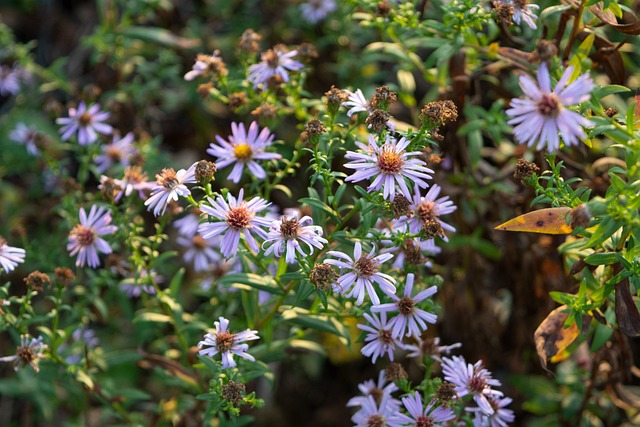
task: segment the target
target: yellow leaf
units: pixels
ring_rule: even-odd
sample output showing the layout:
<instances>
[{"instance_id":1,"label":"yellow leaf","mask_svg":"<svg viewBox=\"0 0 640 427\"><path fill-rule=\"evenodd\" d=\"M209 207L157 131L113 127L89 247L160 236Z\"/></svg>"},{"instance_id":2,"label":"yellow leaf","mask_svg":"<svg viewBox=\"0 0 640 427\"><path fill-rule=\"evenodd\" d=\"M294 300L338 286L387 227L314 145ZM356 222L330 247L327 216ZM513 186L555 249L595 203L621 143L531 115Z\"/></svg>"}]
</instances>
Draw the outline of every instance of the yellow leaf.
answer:
<instances>
[{"instance_id":1,"label":"yellow leaf","mask_svg":"<svg viewBox=\"0 0 640 427\"><path fill-rule=\"evenodd\" d=\"M563 327L568 315L567 311L567 306L564 305L554 310L543 320L534 333L534 340L536 348L542 366L546 371L548 362L556 363L565 359L571 354L569 347L576 339L581 334L576 322L567 328Z\"/></svg>"},{"instance_id":2,"label":"yellow leaf","mask_svg":"<svg viewBox=\"0 0 640 427\"><path fill-rule=\"evenodd\" d=\"M541 233L548 234L570 234L573 230L566 222L566 218L567 214L571 209L567 207L559 207L557 208L550 208L537 210L514 218L494 228L498 230Z\"/></svg>"}]
</instances>

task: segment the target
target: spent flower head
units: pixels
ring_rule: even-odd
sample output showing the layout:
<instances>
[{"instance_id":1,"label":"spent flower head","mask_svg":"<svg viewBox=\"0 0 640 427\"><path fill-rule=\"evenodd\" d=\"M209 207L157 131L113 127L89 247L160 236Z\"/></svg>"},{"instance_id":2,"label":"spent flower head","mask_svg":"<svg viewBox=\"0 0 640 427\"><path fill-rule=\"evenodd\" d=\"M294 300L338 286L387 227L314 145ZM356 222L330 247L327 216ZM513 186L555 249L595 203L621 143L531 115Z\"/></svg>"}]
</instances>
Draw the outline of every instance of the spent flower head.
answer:
<instances>
[{"instance_id":1,"label":"spent flower head","mask_svg":"<svg viewBox=\"0 0 640 427\"><path fill-rule=\"evenodd\" d=\"M43 353L47 346L42 342L43 340L42 336L35 338L30 337L28 334L23 334L20 338L21 343L16 349L15 355L7 356L0 358L0 362L12 362L14 366L14 370L17 371L24 366L29 365L33 368L35 372L39 372L38 361L44 356Z\"/></svg>"}]
</instances>

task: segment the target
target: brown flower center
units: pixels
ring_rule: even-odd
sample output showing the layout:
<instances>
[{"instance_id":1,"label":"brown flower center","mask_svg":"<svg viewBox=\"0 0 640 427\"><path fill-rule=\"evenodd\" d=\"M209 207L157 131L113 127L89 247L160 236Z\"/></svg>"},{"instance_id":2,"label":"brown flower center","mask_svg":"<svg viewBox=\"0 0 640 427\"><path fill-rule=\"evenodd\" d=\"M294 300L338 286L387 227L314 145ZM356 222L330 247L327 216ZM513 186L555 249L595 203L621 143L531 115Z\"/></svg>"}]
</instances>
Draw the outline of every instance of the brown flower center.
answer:
<instances>
[{"instance_id":1,"label":"brown flower center","mask_svg":"<svg viewBox=\"0 0 640 427\"><path fill-rule=\"evenodd\" d=\"M262 60L268 64L268 66L275 69L278 66L279 62L279 58L277 54L273 49L269 49L269 50L263 53L262 56Z\"/></svg>"},{"instance_id":2,"label":"brown flower center","mask_svg":"<svg viewBox=\"0 0 640 427\"><path fill-rule=\"evenodd\" d=\"M387 344L391 344L394 342L391 330L384 330L384 329L379 331L379 338L383 343Z\"/></svg>"},{"instance_id":3,"label":"brown flower center","mask_svg":"<svg viewBox=\"0 0 640 427\"><path fill-rule=\"evenodd\" d=\"M300 226L299 222L297 218L287 219L283 217L281 222L280 231L285 240L293 240L297 238L300 230Z\"/></svg>"},{"instance_id":4,"label":"brown flower center","mask_svg":"<svg viewBox=\"0 0 640 427\"><path fill-rule=\"evenodd\" d=\"M235 334L232 334L226 331L220 332L216 335L216 348L221 352L225 352L229 351L232 347L234 343L235 339Z\"/></svg>"},{"instance_id":5,"label":"brown flower center","mask_svg":"<svg viewBox=\"0 0 640 427\"><path fill-rule=\"evenodd\" d=\"M7 244L7 242L4 238L0 236L0 247L1 247Z\"/></svg>"},{"instance_id":6,"label":"brown flower center","mask_svg":"<svg viewBox=\"0 0 640 427\"><path fill-rule=\"evenodd\" d=\"M378 167L381 172L385 174L397 174L402 171L404 165L404 161L400 155L390 149L383 149L382 153L378 157Z\"/></svg>"},{"instance_id":7,"label":"brown flower center","mask_svg":"<svg viewBox=\"0 0 640 427\"><path fill-rule=\"evenodd\" d=\"M88 228L79 224L71 230L71 235L75 237L80 245L84 246L88 246L92 245L95 239L95 232L92 228Z\"/></svg>"},{"instance_id":8,"label":"brown flower center","mask_svg":"<svg viewBox=\"0 0 640 427\"><path fill-rule=\"evenodd\" d=\"M547 94L543 94L538 104L538 109L541 114L545 116L553 117L557 117L560 110L560 103L556 94L552 93Z\"/></svg>"},{"instance_id":9,"label":"brown flower center","mask_svg":"<svg viewBox=\"0 0 640 427\"><path fill-rule=\"evenodd\" d=\"M111 160L115 162L119 162L122 158L123 152L119 148L112 146L108 146L106 150L106 154Z\"/></svg>"},{"instance_id":10,"label":"brown flower center","mask_svg":"<svg viewBox=\"0 0 640 427\"><path fill-rule=\"evenodd\" d=\"M195 235L192 239L192 243L196 249L201 250L206 248L207 246L205 239L200 235Z\"/></svg>"},{"instance_id":11,"label":"brown flower center","mask_svg":"<svg viewBox=\"0 0 640 427\"><path fill-rule=\"evenodd\" d=\"M373 275L379 271L379 268L377 262L371 256L367 255L362 255L355 263L354 268L357 275L363 277L369 277Z\"/></svg>"},{"instance_id":12,"label":"brown flower center","mask_svg":"<svg viewBox=\"0 0 640 427\"><path fill-rule=\"evenodd\" d=\"M412 299L406 296L397 301L397 305L399 310L402 315L408 316L412 314L414 310L414 303Z\"/></svg>"},{"instance_id":13,"label":"brown flower center","mask_svg":"<svg viewBox=\"0 0 640 427\"><path fill-rule=\"evenodd\" d=\"M470 379L468 388L475 393L481 393L484 389L486 385L486 381L482 378L477 376L475 376Z\"/></svg>"},{"instance_id":14,"label":"brown flower center","mask_svg":"<svg viewBox=\"0 0 640 427\"><path fill-rule=\"evenodd\" d=\"M430 417L422 415L416 419L415 427L430 427L434 426L433 421Z\"/></svg>"},{"instance_id":15,"label":"brown flower center","mask_svg":"<svg viewBox=\"0 0 640 427\"><path fill-rule=\"evenodd\" d=\"M175 170L172 168L164 168L161 173L156 175L156 178L159 185L164 187L169 190L175 189L179 184Z\"/></svg>"},{"instance_id":16,"label":"brown flower center","mask_svg":"<svg viewBox=\"0 0 640 427\"><path fill-rule=\"evenodd\" d=\"M251 158L252 154L252 150L250 146L245 143L241 143L243 144L239 144L234 147L234 156L239 160L245 160Z\"/></svg>"},{"instance_id":17,"label":"brown flower center","mask_svg":"<svg viewBox=\"0 0 640 427\"><path fill-rule=\"evenodd\" d=\"M79 117L78 121L80 125L81 126L85 127L89 125L92 121L92 115L87 112L85 112Z\"/></svg>"},{"instance_id":18,"label":"brown flower center","mask_svg":"<svg viewBox=\"0 0 640 427\"><path fill-rule=\"evenodd\" d=\"M387 425L386 422L385 418L381 415L377 414L370 416L368 420L367 421L367 426L370 427L383 427Z\"/></svg>"},{"instance_id":19,"label":"brown flower center","mask_svg":"<svg viewBox=\"0 0 640 427\"><path fill-rule=\"evenodd\" d=\"M371 395L378 406L381 402L384 394L383 390L377 387L374 387L370 390L369 395Z\"/></svg>"},{"instance_id":20,"label":"brown flower center","mask_svg":"<svg viewBox=\"0 0 640 427\"><path fill-rule=\"evenodd\" d=\"M227 222L232 229L238 230L250 227L250 221L252 218L251 214L244 204L243 204L235 208L230 209L227 215Z\"/></svg>"},{"instance_id":21,"label":"brown flower center","mask_svg":"<svg viewBox=\"0 0 640 427\"><path fill-rule=\"evenodd\" d=\"M23 363L26 365L27 364L31 364L35 358L35 354L33 350L33 349L28 346L23 346L25 347L17 347L16 354L17 358Z\"/></svg>"},{"instance_id":22,"label":"brown flower center","mask_svg":"<svg viewBox=\"0 0 640 427\"><path fill-rule=\"evenodd\" d=\"M437 219L438 215L436 207L436 203L432 201L428 201L424 200L416 209L415 213L420 219L424 223Z\"/></svg>"},{"instance_id":23,"label":"brown flower center","mask_svg":"<svg viewBox=\"0 0 640 427\"><path fill-rule=\"evenodd\" d=\"M143 182L146 178L145 174L140 166L130 166L125 169L124 176L124 181L131 183L139 183Z\"/></svg>"}]
</instances>

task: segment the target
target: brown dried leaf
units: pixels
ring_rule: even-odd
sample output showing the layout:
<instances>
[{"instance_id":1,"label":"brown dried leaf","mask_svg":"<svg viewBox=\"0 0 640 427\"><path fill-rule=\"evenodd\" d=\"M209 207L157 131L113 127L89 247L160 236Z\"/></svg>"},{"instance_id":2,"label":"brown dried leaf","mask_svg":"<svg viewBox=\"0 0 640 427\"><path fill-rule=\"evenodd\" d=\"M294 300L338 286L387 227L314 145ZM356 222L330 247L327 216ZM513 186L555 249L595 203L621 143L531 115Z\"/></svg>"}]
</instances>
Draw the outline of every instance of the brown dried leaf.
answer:
<instances>
[{"instance_id":1,"label":"brown dried leaf","mask_svg":"<svg viewBox=\"0 0 640 427\"><path fill-rule=\"evenodd\" d=\"M568 306L564 305L554 310L543 320L534 333L534 340L536 348L542 367L548 372L550 372L547 367L548 362L556 363L565 359L570 355L568 348L581 333L576 323L564 329L564 324L568 316L568 312L565 312Z\"/></svg>"},{"instance_id":2,"label":"brown dried leaf","mask_svg":"<svg viewBox=\"0 0 640 427\"><path fill-rule=\"evenodd\" d=\"M620 24L618 23L615 15L609 10L605 11L602 9L602 5L603 4L599 3L595 5L590 7L591 12L599 18L603 22L611 26L611 27L624 34L631 35L636 35L640 34L640 20L636 18L634 22L627 24Z\"/></svg>"},{"instance_id":3,"label":"brown dried leaf","mask_svg":"<svg viewBox=\"0 0 640 427\"><path fill-rule=\"evenodd\" d=\"M629 336L640 336L640 313L631 294L628 278L615 285L615 311L620 331Z\"/></svg>"},{"instance_id":4,"label":"brown dried leaf","mask_svg":"<svg viewBox=\"0 0 640 427\"><path fill-rule=\"evenodd\" d=\"M530 232L549 234L570 234L574 230L566 223L566 218L567 214L571 209L567 207L559 207L557 208L548 208L538 210L521 215L495 227L496 230Z\"/></svg>"},{"instance_id":5,"label":"brown dried leaf","mask_svg":"<svg viewBox=\"0 0 640 427\"><path fill-rule=\"evenodd\" d=\"M612 43L601 36L589 30L583 30L578 35L579 40L583 40L590 35L594 34L594 46L597 50L589 55L593 61L601 66L613 84L617 84L624 85L627 78L627 71L623 62L622 56L618 50L619 46Z\"/></svg>"}]
</instances>

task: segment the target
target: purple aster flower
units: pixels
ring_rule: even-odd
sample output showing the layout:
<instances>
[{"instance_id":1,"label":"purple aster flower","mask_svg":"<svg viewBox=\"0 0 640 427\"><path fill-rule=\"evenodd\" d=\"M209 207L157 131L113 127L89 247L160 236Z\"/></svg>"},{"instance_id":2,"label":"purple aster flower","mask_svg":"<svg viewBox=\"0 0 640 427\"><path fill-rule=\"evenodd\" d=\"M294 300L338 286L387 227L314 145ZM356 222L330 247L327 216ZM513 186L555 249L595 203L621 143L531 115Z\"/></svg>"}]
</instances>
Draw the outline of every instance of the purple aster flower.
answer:
<instances>
[{"instance_id":1,"label":"purple aster flower","mask_svg":"<svg viewBox=\"0 0 640 427\"><path fill-rule=\"evenodd\" d=\"M462 347L462 343L455 343L448 346L440 345L440 337L422 339L420 336L413 336L417 344L405 344L405 349L411 352L406 357L417 358L429 357L441 363L441 355L444 354L449 355L452 350Z\"/></svg>"},{"instance_id":2,"label":"purple aster flower","mask_svg":"<svg viewBox=\"0 0 640 427\"><path fill-rule=\"evenodd\" d=\"M337 287L334 287L334 291L339 292L347 298L357 296L356 305L362 304L365 294L368 294L373 304L376 305L380 304L380 300L373 285L375 281L385 293L391 295L395 293L395 279L388 275L380 272L380 265L393 257L393 254L382 254L374 257L375 246L368 255L362 253L362 247L360 242L356 242L354 250L354 259L342 252L336 251L330 251L326 254L340 259L326 259L324 263L340 267L341 269L352 270L347 273L340 276L337 280Z\"/></svg>"},{"instance_id":3,"label":"purple aster flower","mask_svg":"<svg viewBox=\"0 0 640 427\"><path fill-rule=\"evenodd\" d=\"M506 397L502 398L495 396L490 396L488 399L491 406L494 412L491 414L484 413L480 408L466 408L466 410L475 413L475 417L473 421L475 427L507 427L509 423L513 422L515 419L514 411L504 408L511 403L513 399Z\"/></svg>"},{"instance_id":4,"label":"purple aster flower","mask_svg":"<svg viewBox=\"0 0 640 427\"><path fill-rule=\"evenodd\" d=\"M274 76L279 76L285 82L289 82L289 71L297 71L303 68L303 64L293 59L297 54L297 50L286 52L283 46L279 45L262 53L261 58L261 62L250 66L248 70L248 75L247 80L253 83L254 88L259 86L260 84L265 83Z\"/></svg>"},{"instance_id":5,"label":"purple aster flower","mask_svg":"<svg viewBox=\"0 0 640 427\"><path fill-rule=\"evenodd\" d=\"M109 255L112 251L109 245L101 236L113 233L117 230L117 226L113 225L109 225L112 219L110 211L103 207L92 205L88 217L83 207L79 212L80 224L76 225L70 232L68 240L67 249L72 257L77 255L76 266L81 267L87 265L92 268L98 267L100 263L98 252Z\"/></svg>"},{"instance_id":6,"label":"purple aster flower","mask_svg":"<svg viewBox=\"0 0 640 427\"><path fill-rule=\"evenodd\" d=\"M177 172L172 168L164 168L161 173L156 175L156 179L157 185L154 187L150 197L145 202L145 206L148 206L148 210L153 209L154 216L162 215L171 201L177 201L179 197L188 197L191 193L185 184L196 182L195 175L195 168L197 163L193 163L187 170L181 169Z\"/></svg>"},{"instance_id":7,"label":"purple aster flower","mask_svg":"<svg viewBox=\"0 0 640 427\"><path fill-rule=\"evenodd\" d=\"M0 265L3 271L7 273L13 271L18 264L23 263L26 255L26 251L21 248L13 247L9 246L4 238L0 237Z\"/></svg>"},{"instance_id":8,"label":"purple aster flower","mask_svg":"<svg viewBox=\"0 0 640 427\"><path fill-rule=\"evenodd\" d=\"M399 311L398 315L391 319L389 325L393 327L393 336L399 339L404 335L409 336L420 336L422 332L428 328L427 323L435 324L437 316L424 310L417 308L417 304L434 295L437 291L437 287L433 286L420 292L412 298L411 295L414 282L414 274L408 274L405 285L404 296L400 298L394 294L388 295L396 302L392 303L383 304L372 307L372 311L377 312L382 312Z\"/></svg>"},{"instance_id":9,"label":"purple aster flower","mask_svg":"<svg viewBox=\"0 0 640 427\"><path fill-rule=\"evenodd\" d=\"M538 10L539 6L535 4L529 4L528 0L500 0L501 3L506 4L512 6L513 10L513 14L512 19L518 26L523 20L530 28L535 29L537 28L535 21L539 18L535 15L534 10Z\"/></svg>"},{"instance_id":10,"label":"purple aster flower","mask_svg":"<svg viewBox=\"0 0 640 427\"><path fill-rule=\"evenodd\" d=\"M424 408L420 394L417 391L402 398L402 402L409 415L399 413L397 416L397 425L421 427L426 426L442 426L446 422L455 418L456 416L452 409L437 405L436 401L432 401Z\"/></svg>"},{"instance_id":11,"label":"purple aster flower","mask_svg":"<svg viewBox=\"0 0 640 427\"><path fill-rule=\"evenodd\" d=\"M258 179L262 179L266 178L266 171L254 160L264 160L281 159L281 155L276 153L272 153L264 151L271 145L274 138L268 128L264 128L258 133L259 128L258 124L254 120L249 127L248 134L243 123L232 123L232 134L227 141L216 135L217 145L212 142L206 152L216 157L216 165L218 169L222 169L235 162L234 168L227 178L237 184L240 180L245 166L249 169L250 173Z\"/></svg>"},{"instance_id":12,"label":"purple aster flower","mask_svg":"<svg viewBox=\"0 0 640 427\"><path fill-rule=\"evenodd\" d=\"M156 273L153 269L149 271L146 269L142 268L137 276L134 275L120 282L119 287L120 291L130 298L138 298L143 292L149 295L154 295L157 293L154 284L158 285L164 282L164 278Z\"/></svg>"},{"instance_id":13,"label":"purple aster flower","mask_svg":"<svg viewBox=\"0 0 640 427\"><path fill-rule=\"evenodd\" d=\"M395 257L391 267L403 270L406 265L423 265L430 268L432 265L428 257L435 255L441 252L441 248L437 247L434 239L423 240L418 238L405 239L403 246L390 246L381 250L381 253L393 253ZM384 239L382 244L391 244L393 243Z\"/></svg>"},{"instance_id":14,"label":"purple aster flower","mask_svg":"<svg viewBox=\"0 0 640 427\"><path fill-rule=\"evenodd\" d=\"M490 398L501 397L502 393L491 388L493 386L499 386L502 384L497 380L492 378L490 372L483 367L482 360L473 365L466 362L462 356L452 356L452 358L442 357L442 369L445 380L454 384L456 393L460 399L467 395L472 394L476 403L484 414L493 415L495 412L490 403Z\"/></svg>"},{"instance_id":15,"label":"purple aster flower","mask_svg":"<svg viewBox=\"0 0 640 427\"><path fill-rule=\"evenodd\" d=\"M357 89L355 93L348 90L344 90L348 95L348 100L342 103L342 106L351 108L347 112L347 116L350 117L354 114L360 112L364 111L369 112L370 108L369 101L365 98L363 93L361 89Z\"/></svg>"},{"instance_id":16,"label":"purple aster flower","mask_svg":"<svg viewBox=\"0 0 640 427\"><path fill-rule=\"evenodd\" d=\"M396 412L387 402L388 398L387 396L383 396L379 405L376 402L372 396L368 396L363 402L361 409L352 416L351 420L355 423L355 427L388 426L386 425L392 426L396 421L397 417Z\"/></svg>"},{"instance_id":17,"label":"purple aster flower","mask_svg":"<svg viewBox=\"0 0 640 427\"><path fill-rule=\"evenodd\" d=\"M61 354L67 353L68 354L65 358L66 362L71 365L78 365L81 361L88 349L93 349L99 345L99 340L96 335L94 330L84 325L74 330L71 336L72 343L71 344L71 348L65 343L64 343L58 347L58 353Z\"/></svg>"},{"instance_id":18,"label":"purple aster flower","mask_svg":"<svg viewBox=\"0 0 640 427\"><path fill-rule=\"evenodd\" d=\"M193 208L190 212L181 218L173 222L173 227L177 229L178 233L182 236L187 237L192 237L196 235L199 224L200 224L201 212L198 208Z\"/></svg>"},{"instance_id":19,"label":"purple aster flower","mask_svg":"<svg viewBox=\"0 0 640 427\"><path fill-rule=\"evenodd\" d=\"M212 265L217 261L221 259L221 255L213 248L220 246L218 239L211 238L207 239L203 238L200 234L196 234L192 237L180 236L176 239L177 243L186 248L187 248L184 254L184 260L188 263L193 263L195 272L201 272L209 270Z\"/></svg>"},{"instance_id":20,"label":"purple aster flower","mask_svg":"<svg viewBox=\"0 0 640 427\"><path fill-rule=\"evenodd\" d=\"M32 338L27 334L23 334L21 337L21 344L17 347L15 355L7 356L0 358L0 362L13 362L14 370L17 371L22 367L28 365L32 366L35 372L39 372L38 361L44 356L43 353L47 346L42 343L43 337Z\"/></svg>"},{"instance_id":21,"label":"purple aster flower","mask_svg":"<svg viewBox=\"0 0 640 427\"><path fill-rule=\"evenodd\" d=\"M257 213L267 208L270 203L260 197L255 197L248 202L243 200L244 189L240 189L238 200L229 193L227 202L219 195L215 201L211 197L206 197L211 206L201 205L200 209L207 214L221 222L200 224L198 230L205 239L222 234L224 236L221 246L221 251L225 258L229 258L237 253L241 233L253 251L258 252L259 246L252 234L253 232L263 239L267 239L267 233L260 227L267 227L272 222L268 219L256 216Z\"/></svg>"},{"instance_id":22,"label":"purple aster flower","mask_svg":"<svg viewBox=\"0 0 640 427\"><path fill-rule=\"evenodd\" d=\"M233 334L228 331L229 320L220 316L219 321L214 322L215 330L206 334L203 341L200 341L197 346L203 350L198 351L200 355L211 357L221 352L222 357L222 369L231 368L237 366L232 356L236 355L255 362L255 358L246 352L248 348L248 344L240 344L245 341L260 339L256 330L247 329L239 333ZM204 346L211 346L208 348L202 349Z\"/></svg>"},{"instance_id":23,"label":"purple aster flower","mask_svg":"<svg viewBox=\"0 0 640 427\"><path fill-rule=\"evenodd\" d=\"M136 153L137 151L133 144L134 137L133 133L130 132L120 139L119 134L114 133L112 143L102 146L102 154L98 155L94 160L97 166L97 170L102 174L115 164L119 164L126 167L130 165L130 157Z\"/></svg>"},{"instance_id":24,"label":"purple aster flower","mask_svg":"<svg viewBox=\"0 0 640 427\"><path fill-rule=\"evenodd\" d=\"M336 10L337 6L335 0L308 0L307 2L300 5L300 9L303 19L310 23L314 24L321 21L330 13Z\"/></svg>"},{"instance_id":25,"label":"purple aster flower","mask_svg":"<svg viewBox=\"0 0 640 427\"><path fill-rule=\"evenodd\" d=\"M353 161L344 165L347 168L355 170L354 174L346 178L346 181L356 182L375 177L367 189L367 192L383 190L384 198L393 201L395 196L397 184L407 199L411 199L411 192L405 180L408 179L414 182L419 188L425 188L429 185L423 180L432 178L428 175L434 171L425 166L425 162L416 158L410 158L420 155L420 152L406 152L405 149L411 142L403 137L398 141L387 134L385 143L379 148L373 136L369 134L369 145L367 150L363 152L348 151L344 157Z\"/></svg>"},{"instance_id":26,"label":"purple aster flower","mask_svg":"<svg viewBox=\"0 0 640 427\"><path fill-rule=\"evenodd\" d=\"M435 183L423 198L417 188L410 207L413 214L409 219L402 217L394 223L401 224L406 221L407 226L409 233L418 234L424 228L427 234L432 234L433 228L445 230L451 232L455 232L455 228L441 220L440 216L449 214L455 211L457 208L449 198L449 196L437 198L442 188ZM447 237L443 234L440 236L446 241Z\"/></svg>"},{"instance_id":27,"label":"purple aster flower","mask_svg":"<svg viewBox=\"0 0 640 427\"><path fill-rule=\"evenodd\" d=\"M585 132L581 126L594 126L594 123L577 113L566 108L573 105L589 100L594 86L592 81L588 74L584 74L568 85L566 85L573 72L573 67L568 67L552 92L549 71L546 63L542 62L538 69L538 80L537 84L532 78L526 75L521 76L519 81L526 98L511 99L511 108L506 111L506 115L513 117L507 122L514 126L514 134L519 143L526 144L530 147L537 143L536 149L543 149L546 145L547 151L552 152L559 149L560 141L559 134L567 146L577 145L579 139L585 138Z\"/></svg>"},{"instance_id":28,"label":"purple aster flower","mask_svg":"<svg viewBox=\"0 0 640 427\"><path fill-rule=\"evenodd\" d=\"M122 188L122 190L118 192L114 199L116 202L121 199L123 195L129 197L133 191L137 191L139 196L142 200L146 199L151 191L156 185L155 183L147 181L147 176L140 166L129 166L124 170L124 175L122 179L114 179L115 184ZM101 179L101 184L104 179L109 179L103 176Z\"/></svg>"},{"instance_id":29,"label":"purple aster flower","mask_svg":"<svg viewBox=\"0 0 640 427\"><path fill-rule=\"evenodd\" d=\"M308 255L304 251L300 242L305 243L309 249L309 255L314 252L314 247L321 250L328 241L322 237L323 231L321 227L312 225L312 218L308 216L303 216L300 220L297 215L286 215L272 223L266 238L262 246L270 246L265 250L264 255L268 255L273 252L276 257L281 257L286 250L286 263L296 263L296 252L305 257Z\"/></svg>"},{"instance_id":30,"label":"purple aster flower","mask_svg":"<svg viewBox=\"0 0 640 427\"><path fill-rule=\"evenodd\" d=\"M37 128L27 125L23 123L18 123L14 129L10 132L9 137L12 140L18 143L25 145L28 152L32 155L38 155L40 151L38 148L37 143L40 134Z\"/></svg>"},{"instance_id":31,"label":"purple aster flower","mask_svg":"<svg viewBox=\"0 0 640 427\"><path fill-rule=\"evenodd\" d=\"M185 74L184 79L188 81L194 80L196 77L211 74L215 76L226 76L228 72L225 64L219 54L220 53L217 49L212 55L198 54L195 62L191 70Z\"/></svg>"},{"instance_id":32,"label":"purple aster flower","mask_svg":"<svg viewBox=\"0 0 640 427\"><path fill-rule=\"evenodd\" d=\"M368 399L369 396L373 397L375 402L379 404L382 402L383 398L392 411L397 412L399 409L401 404L399 400L392 397L392 393L393 393L399 390L398 386L393 382L387 383L386 374L385 370L380 370L377 383L373 380L368 380L358 385L358 388L363 395L351 398L346 405L348 407L363 406Z\"/></svg>"},{"instance_id":33,"label":"purple aster flower","mask_svg":"<svg viewBox=\"0 0 640 427\"><path fill-rule=\"evenodd\" d=\"M110 116L108 112L100 111L100 104L89 105L88 109L84 101L79 104L78 108L69 108L69 117L56 119L56 123L62 125L60 131L62 140L67 140L77 133L78 143L81 145L86 145L94 143L97 139L97 133L107 135L112 133L113 129L110 125L104 123Z\"/></svg>"},{"instance_id":34,"label":"purple aster flower","mask_svg":"<svg viewBox=\"0 0 640 427\"><path fill-rule=\"evenodd\" d=\"M374 314L370 315L364 312L363 317L373 326L359 324L356 326L360 329L368 333L364 339L367 344L361 349L361 353L368 357L372 357L372 363L376 362L377 358L385 354L392 362L394 359L394 353L396 346L402 349L404 348L403 344L392 335L392 328L387 321L387 315L383 312L379 318Z\"/></svg>"},{"instance_id":35,"label":"purple aster flower","mask_svg":"<svg viewBox=\"0 0 640 427\"><path fill-rule=\"evenodd\" d=\"M7 95L15 95L19 93L20 89L19 79L19 75L13 68L8 66L0 65L0 95L4 96Z\"/></svg>"}]
</instances>

